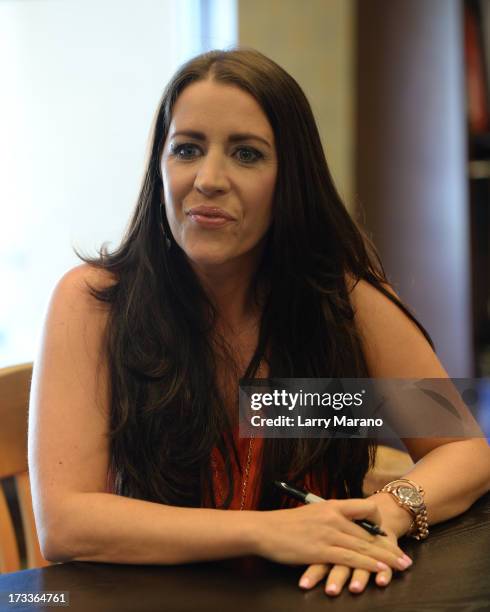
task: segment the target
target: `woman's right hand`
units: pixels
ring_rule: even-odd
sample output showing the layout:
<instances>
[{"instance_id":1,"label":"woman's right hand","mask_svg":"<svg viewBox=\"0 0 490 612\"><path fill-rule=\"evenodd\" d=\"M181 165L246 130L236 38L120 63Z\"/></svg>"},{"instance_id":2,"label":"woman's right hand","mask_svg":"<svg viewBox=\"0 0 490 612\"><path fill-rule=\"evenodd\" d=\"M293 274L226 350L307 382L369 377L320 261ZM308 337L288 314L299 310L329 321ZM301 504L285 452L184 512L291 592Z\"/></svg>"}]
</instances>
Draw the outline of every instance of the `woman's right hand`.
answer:
<instances>
[{"instance_id":1,"label":"woman's right hand","mask_svg":"<svg viewBox=\"0 0 490 612\"><path fill-rule=\"evenodd\" d=\"M367 499L350 499L348 500L328 500L292 509L276 510L262 513L259 530L259 555L279 563L296 565L303 564L334 564L376 572L391 568L399 570L406 569L407 565L403 560L404 553L396 544L385 537L372 535L352 521L359 519L366 519L376 524L381 525L381 516L375 503Z\"/></svg>"}]
</instances>

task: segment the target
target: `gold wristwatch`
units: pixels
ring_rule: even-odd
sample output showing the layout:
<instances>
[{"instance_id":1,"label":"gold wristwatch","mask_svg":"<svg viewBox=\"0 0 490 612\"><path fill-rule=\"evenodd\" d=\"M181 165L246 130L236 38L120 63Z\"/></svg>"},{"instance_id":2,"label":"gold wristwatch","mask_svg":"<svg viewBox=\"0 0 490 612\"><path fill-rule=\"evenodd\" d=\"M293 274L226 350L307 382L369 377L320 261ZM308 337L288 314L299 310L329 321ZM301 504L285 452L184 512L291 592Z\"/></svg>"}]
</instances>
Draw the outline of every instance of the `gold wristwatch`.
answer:
<instances>
[{"instance_id":1,"label":"gold wristwatch","mask_svg":"<svg viewBox=\"0 0 490 612\"><path fill-rule=\"evenodd\" d=\"M394 498L398 505L408 511L413 518L410 528L406 535L410 536L418 540L427 539L429 532L426 506L424 500L424 489L412 481L407 479L397 479L387 484L381 489L374 492L377 493L383 492L388 493Z\"/></svg>"}]
</instances>

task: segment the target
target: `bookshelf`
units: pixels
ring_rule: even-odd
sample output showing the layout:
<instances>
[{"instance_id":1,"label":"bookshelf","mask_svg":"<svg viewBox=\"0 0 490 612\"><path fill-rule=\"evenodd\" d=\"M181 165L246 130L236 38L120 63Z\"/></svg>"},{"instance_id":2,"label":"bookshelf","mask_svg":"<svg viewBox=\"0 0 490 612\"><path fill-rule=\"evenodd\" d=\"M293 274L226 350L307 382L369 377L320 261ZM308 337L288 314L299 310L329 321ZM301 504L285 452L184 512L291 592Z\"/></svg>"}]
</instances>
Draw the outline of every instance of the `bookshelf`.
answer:
<instances>
[{"instance_id":1,"label":"bookshelf","mask_svg":"<svg viewBox=\"0 0 490 612\"><path fill-rule=\"evenodd\" d=\"M471 242L471 264L473 332L475 375L479 377L490 377L490 0L463 0L464 19L466 92L468 136L468 170Z\"/></svg>"}]
</instances>

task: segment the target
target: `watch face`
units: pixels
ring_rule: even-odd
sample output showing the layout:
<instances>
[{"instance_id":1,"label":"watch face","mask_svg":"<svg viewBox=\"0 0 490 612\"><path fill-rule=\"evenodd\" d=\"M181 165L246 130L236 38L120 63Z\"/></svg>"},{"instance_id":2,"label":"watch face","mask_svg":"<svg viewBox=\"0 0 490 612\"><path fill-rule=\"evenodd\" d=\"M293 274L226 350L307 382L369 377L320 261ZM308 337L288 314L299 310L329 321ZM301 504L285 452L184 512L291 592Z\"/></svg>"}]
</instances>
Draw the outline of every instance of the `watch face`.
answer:
<instances>
[{"instance_id":1,"label":"watch face","mask_svg":"<svg viewBox=\"0 0 490 612\"><path fill-rule=\"evenodd\" d=\"M411 506L415 507L419 505L423 502L423 498L417 490L411 487L405 486L399 486L397 491L401 500L405 502Z\"/></svg>"}]
</instances>

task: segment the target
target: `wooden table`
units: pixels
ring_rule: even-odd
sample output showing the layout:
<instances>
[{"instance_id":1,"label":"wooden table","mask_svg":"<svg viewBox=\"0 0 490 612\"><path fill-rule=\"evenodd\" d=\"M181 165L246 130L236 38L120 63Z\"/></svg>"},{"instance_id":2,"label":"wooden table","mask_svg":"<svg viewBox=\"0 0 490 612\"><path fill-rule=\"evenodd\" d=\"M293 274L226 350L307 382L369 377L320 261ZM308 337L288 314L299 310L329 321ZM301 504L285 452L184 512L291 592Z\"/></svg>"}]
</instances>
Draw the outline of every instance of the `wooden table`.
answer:
<instances>
[{"instance_id":1,"label":"wooden table","mask_svg":"<svg viewBox=\"0 0 490 612\"><path fill-rule=\"evenodd\" d=\"M72 612L124 611L217 612L312 612L328 610L356 611L437 612L446 611L490 611L490 494L482 498L464 515L434 528L427 542L402 541L402 546L414 560L413 568L396 576L392 584L385 589L370 585L365 593L358 595L345 592L335 599L327 597L320 586L306 593L296 585L302 568L281 566L257 559L257 563L246 565L239 561L193 564L178 567L120 565L80 562L55 565L44 569L23 571L0 576L0 592L3 598L0 610L68 610ZM69 591L70 603L68 608L50 608L31 605L6 605L6 593L31 593L41 591Z\"/></svg>"}]
</instances>

